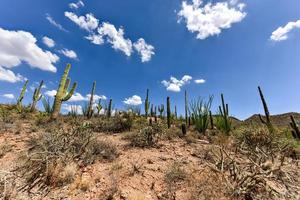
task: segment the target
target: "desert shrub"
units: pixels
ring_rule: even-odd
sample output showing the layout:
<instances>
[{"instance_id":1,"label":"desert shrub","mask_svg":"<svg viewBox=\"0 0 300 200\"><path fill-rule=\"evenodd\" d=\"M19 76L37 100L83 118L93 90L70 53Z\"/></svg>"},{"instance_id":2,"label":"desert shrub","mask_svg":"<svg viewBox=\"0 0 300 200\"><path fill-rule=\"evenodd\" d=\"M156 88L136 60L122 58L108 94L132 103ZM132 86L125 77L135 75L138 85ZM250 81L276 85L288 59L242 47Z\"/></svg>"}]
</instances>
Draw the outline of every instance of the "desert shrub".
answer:
<instances>
[{"instance_id":1,"label":"desert shrub","mask_svg":"<svg viewBox=\"0 0 300 200\"><path fill-rule=\"evenodd\" d=\"M68 174L65 170L68 166L76 161L85 164L92 163L97 160L107 159L111 160L117 156L116 149L112 144L103 142L105 141L99 141L94 137L90 127L81 125L81 126L72 127L68 130L60 129L49 132L36 136L32 136L27 143L29 149L26 156L21 157L22 162L20 164L19 171L25 179L26 184L19 189L24 190L30 190L35 187L39 189L49 189L49 186L54 187L59 186L66 182L60 180L70 179Z\"/></svg>"},{"instance_id":2,"label":"desert shrub","mask_svg":"<svg viewBox=\"0 0 300 200\"><path fill-rule=\"evenodd\" d=\"M49 98L44 98L43 96L42 100L42 104L46 113L48 114L52 113L52 108L51 103Z\"/></svg>"},{"instance_id":3,"label":"desert shrub","mask_svg":"<svg viewBox=\"0 0 300 200\"><path fill-rule=\"evenodd\" d=\"M93 130L97 132L117 133L120 133L126 131L130 131L131 128L133 123L132 117L129 115L124 115L123 117L119 116L117 116L109 118L105 118L105 117L98 119L96 123L93 124Z\"/></svg>"},{"instance_id":4,"label":"desert shrub","mask_svg":"<svg viewBox=\"0 0 300 200\"><path fill-rule=\"evenodd\" d=\"M11 114L10 110L6 109L8 108L0 107L0 118L2 122L7 123L13 123L13 116L12 118Z\"/></svg>"},{"instance_id":5,"label":"desert shrub","mask_svg":"<svg viewBox=\"0 0 300 200\"><path fill-rule=\"evenodd\" d=\"M6 141L2 144L0 144L0 158L2 158L4 156L6 156L4 155L12 150L12 145L8 144Z\"/></svg>"},{"instance_id":6,"label":"desert shrub","mask_svg":"<svg viewBox=\"0 0 300 200\"><path fill-rule=\"evenodd\" d=\"M209 121L209 113L213 98L213 96L210 96L208 101L206 101L203 99L199 97L198 100L191 101L189 110L191 114L193 117L193 124L195 124L195 127L198 132L204 134L206 131L208 127Z\"/></svg>"},{"instance_id":7,"label":"desert shrub","mask_svg":"<svg viewBox=\"0 0 300 200\"><path fill-rule=\"evenodd\" d=\"M232 129L232 122L230 118L226 118L219 113L220 114L216 115L215 122L215 126L216 124L217 129L228 135L229 135L229 134Z\"/></svg>"},{"instance_id":8,"label":"desert shrub","mask_svg":"<svg viewBox=\"0 0 300 200\"><path fill-rule=\"evenodd\" d=\"M155 125L153 124L152 126L148 126L143 128L137 132L129 133L122 138L130 141L130 146L137 147L153 147L157 143L158 137L162 135L163 130L160 125Z\"/></svg>"}]
</instances>

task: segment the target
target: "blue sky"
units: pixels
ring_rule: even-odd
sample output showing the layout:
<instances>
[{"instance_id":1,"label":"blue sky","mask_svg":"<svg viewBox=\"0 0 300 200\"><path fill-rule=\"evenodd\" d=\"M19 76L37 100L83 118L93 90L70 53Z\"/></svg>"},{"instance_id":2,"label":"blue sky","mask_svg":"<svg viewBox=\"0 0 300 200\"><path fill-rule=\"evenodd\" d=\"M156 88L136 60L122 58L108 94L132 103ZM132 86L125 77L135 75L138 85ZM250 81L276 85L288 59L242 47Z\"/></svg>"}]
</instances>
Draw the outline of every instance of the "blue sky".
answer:
<instances>
[{"instance_id":1,"label":"blue sky","mask_svg":"<svg viewBox=\"0 0 300 200\"><path fill-rule=\"evenodd\" d=\"M14 102L26 77L29 81L29 86L33 86L37 81L44 80L46 84L43 93L55 90L66 63L72 63L70 75L71 79L78 82L77 95L73 102L67 102L66 105L83 104L90 91L93 80L97 81L96 94L102 97L112 98L116 108L121 109L128 103L140 103L139 97L144 100L146 89L150 88L150 100L154 105L165 103L167 95L171 97L171 103L177 106L179 113L183 113L184 103L184 89L188 91L190 99L200 96L207 98L210 94L215 96L212 110L216 111L220 101L220 93L224 93L232 115L244 119L255 113L263 112L257 90L258 84L262 87L270 109L273 114L300 110L300 82L298 78L300 71L300 23L300 0L278 0L275 5L274 0L239 0L205 1L197 0L191 1L169 0L131 0L127 1L113 0L84 0L80 1L54 0L0 0L0 102ZM24 102L31 103L32 91L29 87ZM97 36L96 45L84 37ZM51 39L47 46L43 41L45 36ZM16 97L11 100L7 94L12 94ZM138 95L127 101L132 95ZM170 80L171 75L174 79Z\"/></svg>"}]
</instances>

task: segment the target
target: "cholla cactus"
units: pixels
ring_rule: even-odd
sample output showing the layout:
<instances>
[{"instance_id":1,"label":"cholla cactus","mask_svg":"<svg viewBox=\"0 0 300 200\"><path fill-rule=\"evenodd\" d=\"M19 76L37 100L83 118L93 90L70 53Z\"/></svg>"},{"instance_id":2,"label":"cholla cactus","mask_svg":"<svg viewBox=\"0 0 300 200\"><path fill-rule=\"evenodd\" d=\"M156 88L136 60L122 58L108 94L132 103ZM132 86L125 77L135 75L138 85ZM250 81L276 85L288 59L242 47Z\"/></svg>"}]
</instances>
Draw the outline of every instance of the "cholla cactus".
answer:
<instances>
[{"instance_id":1,"label":"cholla cactus","mask_svg":"<svg viewBox=\"0 0 300 200\"><path fill-rule=\"evenodd\" d=\"M17 108L20 109L22 108L22 103L27 87L28 81L27 79L23 86L19 97L17 101Z\"/></svg>"},{"instance_id":2,"label":"cholla cactus","mask_svg":"<svg viewBox=\"0 0 300 200\"><path fill-rule=\"evenodd\" d=\"M68 63L63 74L58 88L57 93L55 96L55 99L53 105L53 110L51 116L52 119L56 119L58 116L60 112L62 102L64 101L68 101L72 96L77 86L77 83L75 82L72 87L70 91L68 93L69 86L71 81L69 77L68 79L68 75L71 67L70 63L69 65Z\"/></svg>"},{"instance_id":3,"label":"cholla cactus","mask_svg":"<svg viewBox=\"0 0 300 200\"><path fill-rule=\"evenodd\" d=\"M95 91L96 84L96 80L95 82L94 80L92 89L89 103L87 113L87 118L91 118L93 114L93 101L94 101L93 99Z\"/></svg>"},{"instance_id":4,"label":"cholla cactus","mask_svg":"<svg viewBox=\"0 0 300 200\"><path fill-rule=\"evenodd\" d=\"M37 102L41 100L42 96L41 93L41 89L43 85L44 81L43 83L43 80L42 80L39 85L39 87L34 90L33 99L33 101L31 105L31 112L34 112L35 111Z\"/></svg>"}]
</instances>

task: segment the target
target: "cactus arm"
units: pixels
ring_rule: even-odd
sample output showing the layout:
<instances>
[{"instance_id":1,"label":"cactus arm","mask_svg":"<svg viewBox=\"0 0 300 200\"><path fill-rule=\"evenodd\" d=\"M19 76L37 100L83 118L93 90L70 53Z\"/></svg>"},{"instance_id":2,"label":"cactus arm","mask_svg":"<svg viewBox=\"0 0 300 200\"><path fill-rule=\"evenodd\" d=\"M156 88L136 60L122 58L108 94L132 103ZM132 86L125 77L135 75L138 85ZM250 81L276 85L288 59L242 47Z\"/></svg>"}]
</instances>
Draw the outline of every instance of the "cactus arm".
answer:
<instances>
[{"instance_id":1,"label":"cactus arm","mask_svg":"<svg viewBox=\"0 0 300 200\"><path fill-rule=\"evenodd\" d=\"M77 82L75 82L72 87L70 91L68 93L62 100L63 101L67 101L71 98L74 93L75 89L76 91L77 86Z\"/></svg>"},{"instance_id":2,"label":"cactus arm","mask_svg":"<svg viewBox=\"0 0 300 200\"><path fill-rule=\"evenodd\" d=\"M94 101L93 99L95 91L96 83L96 81L94 81L93 84L91 94L89 103L88 108L87 117L90 118L92 117L93 111L93 107L92 109L93 105L93 101Z\"/></svg>"}]
</instances>

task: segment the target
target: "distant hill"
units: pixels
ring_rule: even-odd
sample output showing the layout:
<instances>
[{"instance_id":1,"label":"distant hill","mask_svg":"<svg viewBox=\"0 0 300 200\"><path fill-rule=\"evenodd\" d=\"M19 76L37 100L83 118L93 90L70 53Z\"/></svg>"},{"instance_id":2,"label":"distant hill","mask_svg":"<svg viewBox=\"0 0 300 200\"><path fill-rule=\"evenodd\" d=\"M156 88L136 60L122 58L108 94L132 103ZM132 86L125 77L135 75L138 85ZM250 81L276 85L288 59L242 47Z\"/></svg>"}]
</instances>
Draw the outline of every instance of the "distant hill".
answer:
<instances>
[{"instance_id":1,"label":"distant hill","mask_svg":"<svg viewBox=\"0 0 300 200\"><path fill-rule=\"evenodd\" d=\"M289 113L280 114L276 115L271 115L271 122L275 125L280 127L289 126L290 121L291 123L290 116L293 115L297 123L298 122L300 125L300 113L293 112L289 112ZM254 124L252 125L261 124L261 122L258 114L255 114L253 115L242 122L243 125L249 125ZM262 118L265 119L265 117Z\"/></svg>"}]
</instances>

